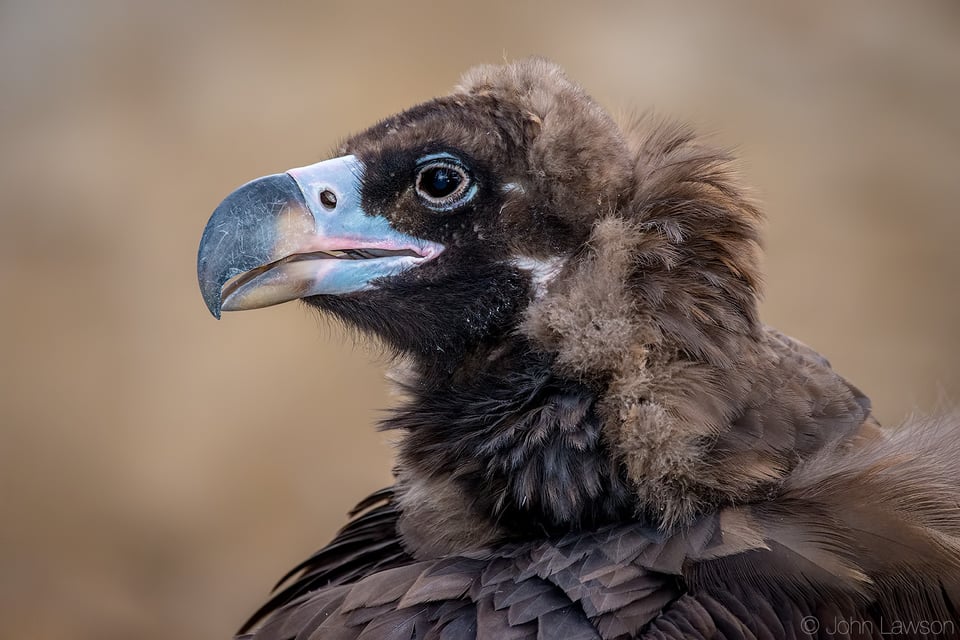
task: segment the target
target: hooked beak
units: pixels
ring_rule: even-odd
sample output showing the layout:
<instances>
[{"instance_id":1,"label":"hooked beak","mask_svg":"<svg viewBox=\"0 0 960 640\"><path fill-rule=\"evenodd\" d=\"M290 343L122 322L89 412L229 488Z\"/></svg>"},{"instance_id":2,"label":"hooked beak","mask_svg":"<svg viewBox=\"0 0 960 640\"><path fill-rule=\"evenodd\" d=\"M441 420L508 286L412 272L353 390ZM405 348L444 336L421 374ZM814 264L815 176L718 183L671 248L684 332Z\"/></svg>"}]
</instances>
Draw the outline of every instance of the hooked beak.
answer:
<instances>
[{"instance_id":1,"label":"hooked beak","mask_svg":"<svg viewBox=\"0 0 960 640\"><path fill-rule=\"evenodd\" d=\"M373 288L377 279L394 275L434 259L445 249L442 245L398 232L384 217L367 215L361 207L360 195L363 164L353 156L346 156L254 180L231 193L214 211L202 235L198 255L198 280L205 303L212 314L219 319L221 312L260 308L314 295L336 295Z\"/></svg>"}]
</instances>

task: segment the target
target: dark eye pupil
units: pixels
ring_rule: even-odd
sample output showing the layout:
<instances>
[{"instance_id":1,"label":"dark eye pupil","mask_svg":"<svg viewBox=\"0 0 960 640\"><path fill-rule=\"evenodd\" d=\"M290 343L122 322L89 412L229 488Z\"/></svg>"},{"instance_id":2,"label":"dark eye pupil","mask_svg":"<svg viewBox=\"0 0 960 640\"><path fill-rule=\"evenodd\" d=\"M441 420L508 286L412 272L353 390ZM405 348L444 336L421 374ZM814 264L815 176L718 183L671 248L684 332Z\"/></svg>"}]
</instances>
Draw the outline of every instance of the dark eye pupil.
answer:
<instances>
[{"instance_id":1,"label":"dark eye pupil","mask_svg":"<svg viewBox=\"0 0 960 640\"><path fill-rule=\"evenodd\" d=\"M441 198L449 195L455 191L462 181L462 176L457 172L444 167L435 167L437 168L428 169L423 176L421 182L422 187L429 196L436 198Z\"/></svg>"}]
</instances>

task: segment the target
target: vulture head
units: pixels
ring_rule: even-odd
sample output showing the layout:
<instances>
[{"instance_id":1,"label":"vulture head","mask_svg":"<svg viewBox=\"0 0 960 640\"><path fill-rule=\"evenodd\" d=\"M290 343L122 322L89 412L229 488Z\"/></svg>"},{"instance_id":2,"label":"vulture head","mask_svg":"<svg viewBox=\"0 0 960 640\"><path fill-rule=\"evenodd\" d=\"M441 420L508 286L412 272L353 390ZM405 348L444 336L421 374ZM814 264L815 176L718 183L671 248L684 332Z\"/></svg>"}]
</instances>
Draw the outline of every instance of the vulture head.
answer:
<instances>
[{"instance_id":1,"label":"vulture head","mask_svg":"<svg viewBox=\"0 0 960 640\"><path fill-rule=\"evenodd\" d=\"M687 128L645 117L618 124L555 65L537 59L471 69L451 94L414 107L346 140L328 160L255 180L232 192L213 213L202 236L197 269L203 298L213 315L298 300L374 337L396 354L395 379L406 398L380 426L398 431L397 485L390 491L390 539L402 547L404 563L624 525L643 527L645 539L684 555L671 570L700 586L726 574L746 576L759 565L758 586L776 585L775 570L790 575L787 591L840 575L856 589L905 579L886 542L923 556L924 567L949 566L960 572L960 524L956 515L959 471L956 438L885 435L871 416L869 400L812 349L762 324L758 317L760 213L734 179L727 154L702 142ZM315 570L271 606L279 606L308 587L345 580L319 553ZM361 520L348 541L369 540L370 522ZM718 558L738 558L735 567L717 567ZM887 533L876 538L860 535L876 526ZM371 573L387 561L371 554Z\"/></svg>"},{"instance_id":2,"label":"vulture head","mask_svg":"<svg viewBox=\"0 0 960 640\"><path fill-rule=\"evenodd\" d=\"M331 160L256 180L233 193L217 210L204 233L198 275L211 313L264 306L298 298L378 337L398 353L411 356L423 369L448 375L463 368L466 357L502 342L518 327L532 300L542 295L573 255L582 250L596 221L631 197L633 166L624 136L607 115L554 66L541 62L504 69L477 69L453 95L432 101L385 120L342 144Z\"/></svg>"},{"instance_id":3,"label":"vulture head","mask_svg":"<svg viewBox=\"0 0 960 640\"><path fill-rule=\"evenodd\" d=\"M828 433L778 434L779 441L760 442L762 423L723 441L731 420L748 419L748 397L771 393L755 389L758 367L776 367L770 345L799 359L799 348L764 330L757 317L759 213L732 180L727 154L699 143L690 130L645 119L620 127L554 64L530 59L513 65L475 67L452 93L389 118L341 144L333 159L252 181L228 196L211 217L200 244L198 272L204 299L213 315L298 299L376 337L401 357L406 373L403 383L414 398L387 426L402 429L415 440L402 447L416 482L433 485L446 469L468 493L479 492L484 520L498 520L524 527L561 527L617 517L634 509L669 527L693 515L704 505L747 496L779 478ZM782 402L771 411L845 412L857 395L830 372L826 397ZM593 426L585 433L546 430L538 444L517 432L515 422L584 421ZM491 395L513 395L519 387L539 395L527 406L473 406ZM522 447L524 474L498 460L486 467L481 460ZM473 424L492 410L511 414L499 424Z\"/></svg>"}]
</instances>

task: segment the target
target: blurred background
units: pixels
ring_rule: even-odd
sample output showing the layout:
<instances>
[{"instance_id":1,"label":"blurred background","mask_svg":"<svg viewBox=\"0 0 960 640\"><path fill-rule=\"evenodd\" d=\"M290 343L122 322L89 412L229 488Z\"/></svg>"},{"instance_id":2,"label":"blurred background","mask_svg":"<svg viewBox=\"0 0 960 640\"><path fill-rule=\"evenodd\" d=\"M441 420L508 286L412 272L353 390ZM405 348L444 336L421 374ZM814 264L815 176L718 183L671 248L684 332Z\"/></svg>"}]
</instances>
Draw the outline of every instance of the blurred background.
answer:
<instances>
[{"instance_id":1,"label":"blurred background","mask_svg":"<svg viewBox=\"0 0 960 640\"><path fill-rule=\"evenodd\" d=\"M540 53L559 62L614 114L649 108L690 121L739 151L745 176L768 211L766 320L828 354L836 368L873 396L880 419L893 425L912 412L948 408L960 398L960 210L960 3L920 2L699 3L602 2L571 4L372 2L158 2L3 0L0 4L0 481L0 637L43 639L228 638L283 572L327 540L359 497L390 482L391 451L371 425L389 401L375 352L353 344L336 328L294 304L212 320L195 284L195 249L208 214L230 190L251 178L324 159L338 139L389 114L447 91L468 66Z\"/></svg>"}]
</instances>

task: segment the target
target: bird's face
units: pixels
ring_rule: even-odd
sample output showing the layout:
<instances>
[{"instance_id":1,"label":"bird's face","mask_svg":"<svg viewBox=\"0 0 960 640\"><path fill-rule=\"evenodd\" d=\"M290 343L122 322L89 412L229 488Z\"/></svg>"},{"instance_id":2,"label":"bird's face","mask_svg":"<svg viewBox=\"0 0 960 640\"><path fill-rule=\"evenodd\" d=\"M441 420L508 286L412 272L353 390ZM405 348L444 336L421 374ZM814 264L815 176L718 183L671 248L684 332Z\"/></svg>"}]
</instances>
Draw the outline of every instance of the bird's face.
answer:
<instances>
[{"instance_id":1,"label":"bird's face","mask_svg":"<svg viewBox=\"0 0 960 640\"><path fill-rule=\"evenodd\" d=\"M213 213L202 236L198 260L198 275L205 302L212 313L258 308L298 299L376 335L398 351L452 364L467 350L514 328L525 306L539 294L588 235L595 212L615 197L609 180L598 186L582 174L590 168L575 165L584 156L573 144L537 146L544 120L513 92L484 90L460 93L426 103L384 121L343 143L334 159L254 180L230 194Z\"/></svg>"}]
</instances>

